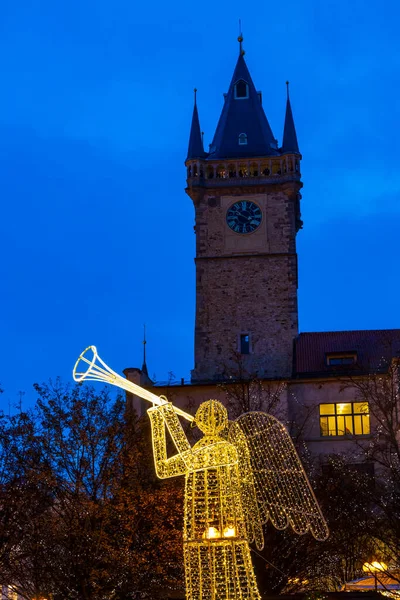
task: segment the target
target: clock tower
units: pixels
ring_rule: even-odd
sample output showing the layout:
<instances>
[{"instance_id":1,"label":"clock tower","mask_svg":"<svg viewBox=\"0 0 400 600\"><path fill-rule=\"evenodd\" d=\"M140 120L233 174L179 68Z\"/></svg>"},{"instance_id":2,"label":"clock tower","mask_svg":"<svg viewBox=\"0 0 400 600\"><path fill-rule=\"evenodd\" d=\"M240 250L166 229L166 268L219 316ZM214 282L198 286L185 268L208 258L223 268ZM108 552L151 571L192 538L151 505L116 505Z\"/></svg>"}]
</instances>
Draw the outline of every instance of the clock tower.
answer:
<instances>
[{"instance_id":1,"label":"clock tower","mask_svg":"<svg viewBox=\"0 0 400 600\"><path fill-rule=\"evenodd\" d=\"M302 224L300 218L301 160L288 92L282 146L278 145L263 109L261 92L257 92L245 62L240 36L240 52L212 143L208 152L204 151L195 95L195 102L186 164L187 172L187 191L195 207L196 265L195 365L192 374L192 382L215 381L227 378L239 366L247 377L272 378L288 378L292 373L294 339L298 333L296 234Z\"/></svg>"}]
</instances>

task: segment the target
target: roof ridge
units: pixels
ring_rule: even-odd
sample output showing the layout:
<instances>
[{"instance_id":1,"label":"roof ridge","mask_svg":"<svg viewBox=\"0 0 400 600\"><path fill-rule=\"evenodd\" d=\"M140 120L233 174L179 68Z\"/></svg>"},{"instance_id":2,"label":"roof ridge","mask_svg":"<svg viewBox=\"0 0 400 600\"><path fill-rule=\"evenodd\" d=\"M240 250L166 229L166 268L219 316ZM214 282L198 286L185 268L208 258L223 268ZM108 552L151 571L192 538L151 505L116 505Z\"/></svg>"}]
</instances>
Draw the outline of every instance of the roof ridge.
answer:
<instances>
[{"instance_id":1,"label":"roof ridge","mask_svg":"<svg viewBox=\"0 0 400 600\"><path fill-rule=\"evenodd\" d=\"M346 330L340 330L322 331L318 331L314 332L310 331L306 332L301 332L298 334L299 336L303 335L328 334L347 333L376 332L400 332L400 328L392 328L388 329L368 329Z\"/></svg>"}]
</instances>

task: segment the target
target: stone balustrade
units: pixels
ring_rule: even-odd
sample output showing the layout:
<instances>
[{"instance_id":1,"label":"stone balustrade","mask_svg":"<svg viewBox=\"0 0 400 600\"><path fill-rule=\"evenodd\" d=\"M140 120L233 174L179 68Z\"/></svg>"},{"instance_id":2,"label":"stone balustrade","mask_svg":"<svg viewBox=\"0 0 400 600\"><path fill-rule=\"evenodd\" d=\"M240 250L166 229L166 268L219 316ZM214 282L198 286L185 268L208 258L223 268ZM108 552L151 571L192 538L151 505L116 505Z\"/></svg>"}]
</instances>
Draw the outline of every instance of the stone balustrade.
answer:
<instances>
[{"instance_id":1,"label":"stone balustrade","mask_svg":"<svg viewBox=\"0 0 400 600\"><path fill-rule=\"evenodd\" d=\"M269 183L286 180L300 179L300 157L297 155L286 155L278 158L242 161L244 160L220 162L211 162L199 160L191 160L186 162L188 184L201 185L218 185L234 185L238 183L243 183L243 179L249 179L254 181L254 183Z\"/></svg>"}]
</instances>

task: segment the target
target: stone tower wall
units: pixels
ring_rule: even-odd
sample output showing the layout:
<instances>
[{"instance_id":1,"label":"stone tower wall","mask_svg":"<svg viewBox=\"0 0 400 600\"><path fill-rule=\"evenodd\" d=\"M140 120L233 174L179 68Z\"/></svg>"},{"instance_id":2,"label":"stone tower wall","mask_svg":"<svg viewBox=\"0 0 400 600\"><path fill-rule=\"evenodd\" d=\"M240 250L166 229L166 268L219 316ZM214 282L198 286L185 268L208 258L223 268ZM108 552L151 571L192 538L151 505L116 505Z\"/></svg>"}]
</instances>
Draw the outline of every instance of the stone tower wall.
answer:
<instances>
[{"instance_id":1,"label":"stone tower wall","mask_svg":"<svg viewBox=\"0 0 400 600\"><path fill-rule=\"evenodd\" d=\"M210 380L229 374L237 362L241 334L250 333L250 354L239 357L250 376L267 377L289 377L292 371L293 341L298 332L296 229L295 221L296 199L301 184L297 181L284 184L253 187L241 187L203 190L199 188L188 191L194 202L196 214L196 316L195 339L195 368L192 374L193 381ZM229 206L240 199L253 201L262 208L263 217L261 225L251 234L241 235L230 230L226 223L226 212Z\"/></svg>"}]
</instances>

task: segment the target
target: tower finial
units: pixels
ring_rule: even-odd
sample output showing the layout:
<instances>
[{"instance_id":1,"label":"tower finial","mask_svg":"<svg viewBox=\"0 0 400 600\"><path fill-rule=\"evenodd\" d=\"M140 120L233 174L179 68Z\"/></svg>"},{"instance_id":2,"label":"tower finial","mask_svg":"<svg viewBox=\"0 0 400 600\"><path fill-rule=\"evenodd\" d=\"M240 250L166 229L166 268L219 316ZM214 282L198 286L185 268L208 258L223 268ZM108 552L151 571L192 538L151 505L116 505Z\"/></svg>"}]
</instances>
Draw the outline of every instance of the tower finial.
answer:
<instances>
[{"instance_id":1,"label":"tower finial","mask_svg":"<svg viewBox=\"0 0 400 600\"><path fill-rule=\"evenodd\" d=\"M289 82L287 79L286 83L287 89L287 99L289 99Z\"/></svg>"},{"instance_id":2,"label":"tower finial","mask_svg":"<svg viewBox=\"0 0 400 600\"><path fill-rule=\"evenodd\" d=\"M197 100L197 88L194 88L194 103L196 106Z\"/></svg>"},{"instance_id":3,"label":"tower finial","mask_svg":"<svg viewBox=\"0 0 400 600\"><path fill-rule=\"evenodd\" d=\"M240 55L244 55L245 53L245 52L242 45L243 39L241 23L241 19L239 19L239 34L238 39L237 37L240 47Z\"/></svg>"}]
</instances>

